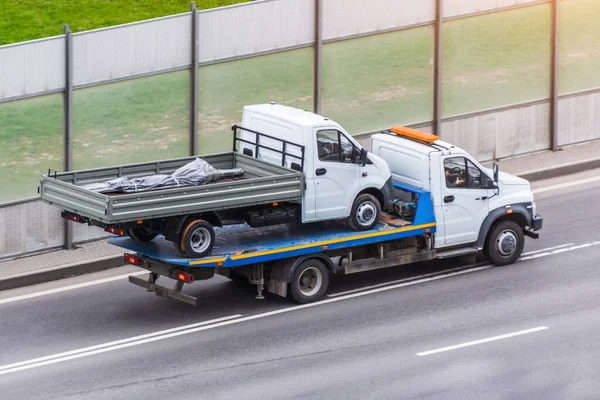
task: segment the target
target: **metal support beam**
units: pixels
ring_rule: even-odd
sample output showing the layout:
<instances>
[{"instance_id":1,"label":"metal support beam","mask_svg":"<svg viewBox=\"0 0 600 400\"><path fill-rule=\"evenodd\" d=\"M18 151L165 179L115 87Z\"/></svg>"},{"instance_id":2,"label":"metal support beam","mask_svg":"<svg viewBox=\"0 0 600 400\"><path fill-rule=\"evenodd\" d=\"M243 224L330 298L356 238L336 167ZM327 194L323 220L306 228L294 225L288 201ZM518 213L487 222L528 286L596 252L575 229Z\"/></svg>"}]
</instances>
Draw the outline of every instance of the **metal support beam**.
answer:
<instances>
[{"instance_id":1,"label":"metal support beam","mask_svg":"<svg viewBox=\"0 0 600 400\"><path fill-rule=\"evenodd\" d=\"M73 82L73 57L72 34L68 24L64 24L65 44L65 85L63 106L64 114L64 150L63 154L64 160L64 171L68 171L72 170L72 138ZM63 245L65 249L69 250L73 248L73 238L72 223L65 219L64 222L64 238Z\"/></svg>"},{"instance_id":2,"label":"metal support beam","mask_svg":"<svg viewBox=\"0 0 600 400\"><path fill-rule=\"evenodd\" d=\"M433 133L441 136L441 121L442 117L441 102L442 80L442 67L443 63L442 59L443 55L442 31L443 19L443 0L435 0L436 15L434 29L434 58L433 62L434 66L433 111Z\"/></svg>"},{"instance_id":3,"label":"metal support beam","mask_svg":"<svg viewBox=\"0 0 600 400\"><path fill-rule=\"evenodd\" d=\"M198 98L198 77L199 55L198 26L198 15L197 8L193 0L191 3L191 16L192 20L191 27L191 59L190 98L190 155L196 155L198 151L198 113L199 109Z\"/></svg>"},{"instance_id":4,"label":"metal support beam","mask_svg":"<svg viewBox=\"0 0 600 400\"><path fill-rule=\"evenodd\" d=\"M315 0L315 26L314 49L314 82L313 105L313 109L316 114L321 114L321 74L322 60L321 56L322 48L322 0Z\"/></svg>"},{"instance_id":5,"label":"metal support beam","mask_svg":"<svg viewBox=\"0 0 600 400\"><path fill-rule=\"evenodd\" d=\"M558 69L559 63L559 20L560 0L552 0L551 36L551 99L550 122L550 139L552 152L553 151L559 150L558 145L558 77L559 73Z\"/></svg>"}]
</instances>

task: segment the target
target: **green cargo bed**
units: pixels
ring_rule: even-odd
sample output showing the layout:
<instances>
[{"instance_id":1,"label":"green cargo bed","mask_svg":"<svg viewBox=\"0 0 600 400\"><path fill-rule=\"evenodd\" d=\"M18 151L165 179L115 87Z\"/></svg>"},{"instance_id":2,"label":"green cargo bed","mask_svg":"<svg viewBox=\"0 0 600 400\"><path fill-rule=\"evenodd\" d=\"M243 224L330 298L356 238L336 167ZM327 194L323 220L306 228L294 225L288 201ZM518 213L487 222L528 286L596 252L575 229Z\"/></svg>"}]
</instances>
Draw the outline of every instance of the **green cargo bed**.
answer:
<instances>
[{"instance_id":1,"label":"green cargo bed","mask_svg":"<svg viewBox=\"0 0 600 400\"><path fill-rule=\"evenodd\" d=\"M300 202L304 189L304 178L301 172L270 163L233 151L217 154L197 156L218 169L242 168L245 172L242 177L226 179L203 185L161 189L135 193L102 194L80 187L92 183L98 183L124 176L132 178L158 174L170 174L197 157L191 157L102 168L47 174L41 177L39 190L41 199L45 202L66 211L107 225L194 213L249 207L256 205L278 202Z\"/></svg>"}]
</instances>

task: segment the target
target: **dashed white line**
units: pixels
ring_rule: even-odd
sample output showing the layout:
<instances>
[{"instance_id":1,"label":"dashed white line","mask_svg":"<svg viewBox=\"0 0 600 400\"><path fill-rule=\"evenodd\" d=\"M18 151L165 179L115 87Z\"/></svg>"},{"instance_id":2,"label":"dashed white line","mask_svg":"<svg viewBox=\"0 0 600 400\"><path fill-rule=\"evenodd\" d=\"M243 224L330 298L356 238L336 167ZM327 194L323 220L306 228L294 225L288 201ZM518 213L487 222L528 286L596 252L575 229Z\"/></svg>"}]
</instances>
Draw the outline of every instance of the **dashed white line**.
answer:
<instances>
[{"instance_id":1,"label":"dashed white line","mask_svg":"<svg viewBox=\"0 0 600 400\"><path fill-rule=\"evenodd\" d=\"M534 328L525 330L482 339L445 347L427 351L418 353L415 354L418 356L424 356L447 351L453 350L466 347L485 343L514 337L527 334L541 331L549 329L548 327L544 326Z\"/></svg>"}]
</instances>

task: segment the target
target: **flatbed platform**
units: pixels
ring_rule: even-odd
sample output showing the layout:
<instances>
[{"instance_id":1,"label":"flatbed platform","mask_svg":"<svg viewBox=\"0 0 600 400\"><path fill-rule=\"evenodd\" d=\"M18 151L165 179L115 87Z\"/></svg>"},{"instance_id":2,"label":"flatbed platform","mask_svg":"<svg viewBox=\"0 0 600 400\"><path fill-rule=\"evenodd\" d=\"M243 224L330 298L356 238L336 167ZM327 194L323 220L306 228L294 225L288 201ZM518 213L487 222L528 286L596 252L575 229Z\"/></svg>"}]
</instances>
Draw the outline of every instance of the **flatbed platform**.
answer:
<instances>
[{"instance_id":1,"label":"flatbed platform","mask_svg":"<svg viewBox=\"0 0 600 400\"><path fill-rule=\"evenodd\" d=\"M308 224L284 225L262 228L251 228L246 225L233 225L215 229L217 240L211 256L197 259L186 258L181 255L172 243L159 236L151 242L140 243L128 237L114 237L109 240L110 243L151 259L158 260L163 263L185 267L237 267L319 252L383 242L435 232L436 224L434 220L426 221L416 221L418 224L384 214L380 223L373 230L362 232L351 231L344 222L329 222Z\"/></svg>"}]
</instances>

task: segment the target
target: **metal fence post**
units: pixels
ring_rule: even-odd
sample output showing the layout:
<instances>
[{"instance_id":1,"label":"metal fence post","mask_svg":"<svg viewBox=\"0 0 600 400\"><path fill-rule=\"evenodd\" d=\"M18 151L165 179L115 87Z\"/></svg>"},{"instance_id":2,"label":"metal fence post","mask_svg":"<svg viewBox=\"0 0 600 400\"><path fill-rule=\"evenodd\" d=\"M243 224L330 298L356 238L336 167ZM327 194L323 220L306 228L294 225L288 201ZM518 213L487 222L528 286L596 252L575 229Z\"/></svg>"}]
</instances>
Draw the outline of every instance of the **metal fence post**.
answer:
<instances>
[{"instance_id":1,"label":"metal fence post","mask_svg":"<svg viewBox=\"0 0 600 400\"><path fill-rule=\"evenodd\" d=\"M315 27L314 50L314 81L313 104L314 113L321 114L321 74L322 60L321 56L322 48L322 0L315 0Z\"/></svg>"},{"instance_id":2,"label":"metal fence post","mask_svg":"<svg viewBox=\"0 0 600 400\"><path fill-rule=\"evenodd\" d=\"M443 0L435 0L435 6L436 12L434 30L434 67L433 114L433 133L441 136L441 124L442 114L441 105L442 89L443 45L442 41L443 37L442 33L443 17Z\"/></svg>"},{"instance_id":3,"label":"metal fence post","mask_svg":"<svg viewBox=\"0 0 600 400\"><path fill-rule=\"evenodd\" d=\"M64 114L64 170L68 171L72 170L72 124L73 110L72 112L73 85L72 64L73 60L72 33L67 23L64 25L65 43L65 85L63 106ZM64 222L64 248L68 250L73 249L73 232L71 222L65 219Z\"/></svg>"},{"instance_id":4,"label":"metal fence post","mask_svg":"<svg viewBox=\"0 0 600 400\"><path fill-rule=\"evenodd\" d=\"M191 27L191 61L190 98L190 155L196 155L198 151L198 113L199 109L198 90L198 77L199 55L198 24L198 17L197 8L193 0L191 3L191 16L192 20Z\"/></svg>"},{"instance_id":5,"label":"metal fence post","mask_svg":"<svg viewBox=\"0 0 600 400\"><path fill-rule=\"evenodd\" d=\"M560 0L552 0L551 36L551 99L550 122L550 139L552 152L559 150L558 145L558 77L559 73L558 69L559 65L559 20Z\"/></svg>"}]
</instances>

